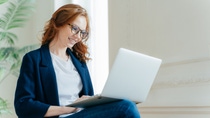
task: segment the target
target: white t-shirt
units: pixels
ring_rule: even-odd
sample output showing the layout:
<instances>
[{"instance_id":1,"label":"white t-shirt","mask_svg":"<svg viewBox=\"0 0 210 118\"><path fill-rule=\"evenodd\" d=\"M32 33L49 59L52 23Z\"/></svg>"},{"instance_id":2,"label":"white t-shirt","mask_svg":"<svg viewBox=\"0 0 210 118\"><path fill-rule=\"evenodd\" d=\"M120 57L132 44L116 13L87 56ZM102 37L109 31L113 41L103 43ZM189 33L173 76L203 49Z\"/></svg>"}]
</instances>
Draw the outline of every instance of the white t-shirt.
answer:
<instances>
[{"instance_id":1,"label":"white t-shirt","mask_svg":"<svg viewBox=\"0 0 210 118\"><path fill-rule=\"evenodd\" d=\"M50 53L52 58L52 61L54 68L56 76L57 83L58 89L59 100L60 106L64 106L73 102L78 98L79 98L79 95L78 95L82 88L83 87L81 79L79 74L77 70L72 62L71 58L70 58L66 61L62 59L56 55L52 53Z\"/></svg>"}]
</instances>

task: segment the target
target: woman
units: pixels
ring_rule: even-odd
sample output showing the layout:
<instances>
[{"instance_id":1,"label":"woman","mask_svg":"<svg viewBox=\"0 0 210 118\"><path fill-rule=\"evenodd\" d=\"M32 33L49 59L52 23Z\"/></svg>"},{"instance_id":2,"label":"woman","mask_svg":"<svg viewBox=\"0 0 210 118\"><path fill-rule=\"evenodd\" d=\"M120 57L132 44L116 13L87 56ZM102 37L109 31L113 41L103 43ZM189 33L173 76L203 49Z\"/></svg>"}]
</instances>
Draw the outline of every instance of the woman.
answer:
<instances>
[{"instance_id":1,"label":"woman","mask_svg":"<svg viewBox=\"0 0 210 118\"><path fill-rule=\"evenodd\" d=\"M128 100L124 100L103 105L99 105L94 107L83 109L83 110L72 107L65 107L65 105L81 100L93 95L93 89L88 69L86 63L90 58L87 57L88 53L86 44L84 43L88 40L89 32L90 32L88 15L85 9L78 5L72 4L68 4L59 8L52 16L45 27L42 39L42 44L40 48L36 50L30 52L26 54L23 58L21 69L17 84L15 95L15 99L14 104L16 113L19 118L41 118L45 117L62 118L83 118L81 117L90 118L118 118L139 118L140 116L135 104Z\"/></svg>"}]
</instances>

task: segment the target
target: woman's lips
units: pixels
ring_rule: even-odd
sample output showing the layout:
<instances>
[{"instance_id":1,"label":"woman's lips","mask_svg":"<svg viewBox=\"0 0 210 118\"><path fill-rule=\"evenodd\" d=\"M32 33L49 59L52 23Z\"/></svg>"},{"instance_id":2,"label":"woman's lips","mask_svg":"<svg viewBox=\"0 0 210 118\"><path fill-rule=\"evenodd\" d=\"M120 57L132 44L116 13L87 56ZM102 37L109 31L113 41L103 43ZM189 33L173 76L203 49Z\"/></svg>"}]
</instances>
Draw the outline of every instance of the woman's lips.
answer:
<instances>
[{"instance_id":1,"label":"woman's lips","mask_svg":"<svg viewBox=\"0 0 210 118\"><path fill-rule=\"evenodd\" d=\"M68 38L71 43L76 43L76 41L74 39L70 38Z\"/></svg>"}]
</instances>

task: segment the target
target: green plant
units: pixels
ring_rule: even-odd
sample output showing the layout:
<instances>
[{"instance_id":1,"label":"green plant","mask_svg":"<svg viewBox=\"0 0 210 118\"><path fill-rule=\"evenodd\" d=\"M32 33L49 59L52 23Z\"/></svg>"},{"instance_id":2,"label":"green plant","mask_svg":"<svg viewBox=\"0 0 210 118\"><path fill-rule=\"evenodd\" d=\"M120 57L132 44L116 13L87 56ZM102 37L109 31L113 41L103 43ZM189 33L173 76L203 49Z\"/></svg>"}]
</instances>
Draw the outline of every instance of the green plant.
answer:
<instances>
[{"instance_id":1,"label":"green plant","mask_svg":"<svg viewBox=\"0 0 210 118\"><path fill-rule=\"evenodd\" d=\"M5 4L3 5L7 4L6 14L5 12L0 19L0 84L2 83L4 79L5 79L11 74L15 76L18 76L21 63L22 56L27 52L37 47L37 45L31 45L25 46L21 48L15 46L15 43L18 39L17 35L13 32L13 29L23 27L26 21L27 21L34 9L33 4L34 4L34 0L0 0L0 5ZM8 105L6 101L0 97L0 115L4 113L9 113Z\"/></svg>"},{"instance_id":2,"label":"green plant","mask_svg":"<svg viewBox=\"0 0 210 118\"><path fill-rule=\"evenodd\" d=\"M0 98L0 115L4 113L11 113L7 106L7 101L3 100L5 99Z\"/></svg>"},{"instance_id":3,"label":"green plant","mask_svg":"<svg viewBox=\"0 0 210 118\"><path fill-rule=\"evenodd\" d=\"M9 0L1 0L0 3L1 4L2 4L8 1Z\"/></svg>"}]
</instances>

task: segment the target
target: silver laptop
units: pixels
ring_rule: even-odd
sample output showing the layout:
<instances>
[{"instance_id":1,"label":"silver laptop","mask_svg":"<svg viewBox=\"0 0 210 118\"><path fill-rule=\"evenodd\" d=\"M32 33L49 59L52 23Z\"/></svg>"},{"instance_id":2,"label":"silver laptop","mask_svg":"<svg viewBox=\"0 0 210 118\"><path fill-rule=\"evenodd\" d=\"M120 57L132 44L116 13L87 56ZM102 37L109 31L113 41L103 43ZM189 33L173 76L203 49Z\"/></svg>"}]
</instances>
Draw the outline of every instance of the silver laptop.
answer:
<instances>
[{"instance_id":1,"label":"silver laptop","mask_svg":"<svg viewBox=\"0 0 210 118\"><path fill-rule=\"evenodd\" d=\"M84 100L68 105L66 106L75 107L79 107L84 108L102 104L104 104L117 101L124 99L128 99L136 103L141 103L145 101L147 97L154 80L161 64L162 60L157 58L153 57L143 54L129 50L124 48L120 48L114 62L104 87L101 94L100 95L96 95Z\"/></svg>"}]
</instances>

